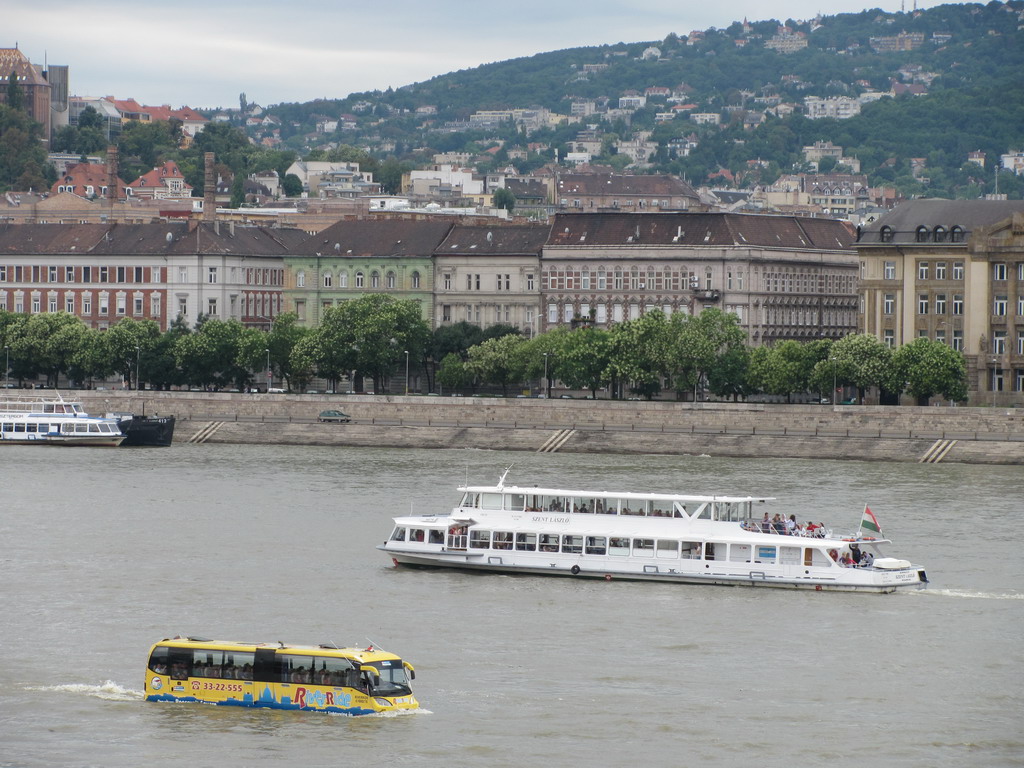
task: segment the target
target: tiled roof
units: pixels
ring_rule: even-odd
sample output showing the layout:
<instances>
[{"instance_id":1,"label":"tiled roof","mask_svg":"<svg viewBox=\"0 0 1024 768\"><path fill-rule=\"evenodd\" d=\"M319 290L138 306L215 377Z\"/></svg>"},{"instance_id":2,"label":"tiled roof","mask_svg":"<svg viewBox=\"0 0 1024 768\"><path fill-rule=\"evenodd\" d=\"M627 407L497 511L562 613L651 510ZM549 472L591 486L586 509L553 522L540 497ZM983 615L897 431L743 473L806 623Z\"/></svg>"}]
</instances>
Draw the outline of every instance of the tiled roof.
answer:
<instances>
[{"instance_id":1,"label":"tiled roof","mask_svg":"<svg viewBox=\"0 0 1024 768\"><path fill-rule=\"evenodd\" d=\"M308 238L292 252L296 255L337 255L341 257L402 257L409 256L428 257L436 250L455 223L450 220L384 219L343 220Z\"/></svg>"},{"instance_id":2,"label":"tiled roof","mask_svg":"<svg viewBox=\"0 0 1024 768\"><path fill-rule=\"evenodd\" d=\"M865 228L861 237L861 242L879 242L878 234L882 227L889 227L893 234L891 242L900 243L915 243L917 228L923 226L934 231L935 227L942 226L948 233L955 226L960 227L968 233L981 227L988 227L1009 218L1015 213L1024 212L1024 200L982 200L917 199L904 202Z\"/></svg>"},{"instance_id":3,"label":"tiled roof","mask_svg":"<svg viewBox=\"0 0 1024 768\"><path fill-rule=\"evenodd\" d=\"M133 188L146 188L150 189L165 186L164 179L184 179L183 175L177 165L174 161L166 161L163 165L137 178L128 185ZM193 188L185 182L184 186L185 191Z\"/></svg>"},{"instance_id":4,"label":"tiled roof","mask_svg":"<svg viewBox=\"0 0 1024 768\"><path fill-rule=\"evenodd\" d=\"M556 215L547 244L551 246L622 246L627 245L709 247L760 247L793 250L851 250L854 235L845 223L831 219L818 219L789 216L710 212L706 213L610 213L582 214L562 213Z\"/></svg>"},{"instance_id":5,"label":"tiled roof","mask_svg":"<svg viewBox=\"0 0 1024 768\"><path fill-rule=\"evenodd\" d=\"M456 225L436 250L434 254L438 256L467 254L482 255L539 255L549 235L549 225L527 224L529 225L500 225L492 227L480 226Z\"/></svg>"},{"instance_id":6,"label":"tiled roof","mask_svg":"<svg viewBox=\"0 0 1024 768\"><path fill-rule=\"evenodd\" d=\"M109 178L107 166L102 164L86 163L78 163L68 168L64 175L60 177L51 187L51 194L57 195L60 191L73 193L81 197L87 197L87 187L92 185L95 196L101 196L101 189L108 184ZM126 198L125 184L120 178L116 178L117 198L122 199ZM73 185L72 189L66 188Z\"/></svg>"},{"instance_id":7,"label":"tiled roof","mask_svg":"<svg viewBox=\"0 0 1024 768\"><path fill-rule=\"evenodd\" d=\"M188 222L163 222L150 224L19 224L0 227L0 253L6 254L119 255L225 254L283 256L288 247L305 238L305 233L298 230L274 229L223 224L202 223Z\"/></svg>"},{"instance_id":8,"label":"tiled roof","mask_svg":"<svg viewBox=\"0 0 1024 768\"><path fill-rule=\"evenodd\" d=\"M697 195L693 188L683 180L673 176L663 175L576 174L564 174L558 178L558 190L560 194L594 196L600 195L673 196L684 196L696 199Z\"/></svg>"}]
</instances>

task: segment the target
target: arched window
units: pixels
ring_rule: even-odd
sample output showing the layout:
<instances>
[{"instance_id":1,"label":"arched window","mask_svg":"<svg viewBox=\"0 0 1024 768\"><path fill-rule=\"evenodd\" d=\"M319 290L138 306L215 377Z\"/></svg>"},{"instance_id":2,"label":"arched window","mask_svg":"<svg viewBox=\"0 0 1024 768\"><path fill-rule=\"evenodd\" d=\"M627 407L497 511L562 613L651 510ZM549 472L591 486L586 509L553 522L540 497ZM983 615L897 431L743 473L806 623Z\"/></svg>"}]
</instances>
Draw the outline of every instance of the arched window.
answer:
<instances>
[{"instance_id":1,"label":"arched window","mask_svg":"<svg viewBox=\"0 0 1024 768\"><path fill-rule=\"evenodd\" d=\"M333 277L331 272L328 271L323 273L323 287L328 288L333 287Z\"/></svg>"},{"instance_id":2,"label":"arched window","mask_svg":"<svg viewBox=\"0 0 1024 768\"><path fill-rule=\"evenodd\" d=\"M923 226L918 226L915 232L915 242L929 242L931 235L931 231L927 227Z\"/></svg>"},{"instance_id":3,"label":"arched window","mask_svg":"<svg viewBox=\"0 0 1024 768\"><path fill-rule=\"evenodd\" d=\"M960 225L954 225L950 231L950 241L956 243L964 242L965 238L965 231Z\"/></svg>"},{"instance_id":4,"label":"arched window","mask_svg":"<svg viewBox=\"0 0 1024 768\"><path fill-rule=\"evenodd\" d=\"M296 287L300 288L305 287L305 274L302 270L296 273Z\"/></svg>"},{"instance_id":5,"label":"arched window","mask_svg":"<svg viewBox=\"0 0 1024 768\"><path fill-rule=\"evenodd\" d=\"M371 272L370 281L371 283L370 288L380 288L380 274L375 270Z\"/></svg>"},{"instance_id":6,"label":"arched window","mask_svg":"<svg viewBox=\"0 0 1024 768\"><path fill-rule=\"evenodd\" d=\"M421 288L421 279L420 274L417 270L411 274L412 288L417 289Z\"/></svg>"},{"instance_id":7,"label":"arched window","mask_svg":"<svg viewBox=\"0 0 1024 768\"><path fill-rule=\"evenodd\" d=\"M879 233L879 241L885 243L892 242L894 234L892 227L887 225L881 227Z\"/></svg>"},{"instance_id":8,"label":"arched window","mask_svg":"<svg viewBox=\"0 0 1024 768\"><path fill-rule=\"evenodd\" d=\"M395 272L389 271L386 276L386 282L387 288L393 290L396 286L396 277Z\"/></svg>"},{"instance_id":9,"label":"arched window","mask_svg":"<svg viewBox=\"0 0 1024 768\"><path fill-rule=\"evenodd\" d=\"M340 271L338 275L338 286L341 288L348 288L348 276L346 271Z\"/></svg>"},{"instance_id":10,"label":"arched window","mask_svg":"<svg viewBox=\"0 0 1024 768\"><path fill-rule=\"evenodd\" d=\"M355 288L364 288L364 274L360 271L355 272Z\"/></svg>"},{"instance_id":11,"label":"arched window","mask_svg":"<svg viewBox=\"0 0 1024 768\"><path fill-rule=\"evenodd\" d=\"M934 228L933 233L933 238L935 242L945 242L947 238L947 230L943 226L939 225Z\"/></svg>"}]
</instances>

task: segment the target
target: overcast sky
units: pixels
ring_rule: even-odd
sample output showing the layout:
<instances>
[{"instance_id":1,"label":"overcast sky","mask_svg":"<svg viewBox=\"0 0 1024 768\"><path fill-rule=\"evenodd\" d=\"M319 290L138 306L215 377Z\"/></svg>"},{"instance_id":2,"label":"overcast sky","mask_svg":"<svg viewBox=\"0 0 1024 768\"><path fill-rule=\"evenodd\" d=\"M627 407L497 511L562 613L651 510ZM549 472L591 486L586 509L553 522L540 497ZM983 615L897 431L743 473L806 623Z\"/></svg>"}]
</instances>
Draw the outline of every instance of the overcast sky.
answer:
<instances>
[{"instance_id":1,"label":"overcast sky","mask_svg":"<svg viewBox=\"0 0 1024 768\"><path fill-rule=\"evenodd\" d=\"M336 0L179 0L170 3L141 0L48 0L37 3L18 3L4 9L0 47L19 47L34 63L69 64L71 95L133 97L142 104L203 107L237 106L240 92L260 105L344 97L353 92L398 87L477 65L572 47L663 40L670 32L683 35L694 29L725 28L735 20L808 19L819 13L857 12L868 6L898 13L901 0L866 3L862 0L800 0L705 2L690 0L589 0L585 3L554 0L519 0L513 3L473 3L461 0L387 0L383 2ZM930 0L917 0L919 9L941 4ZM903 0L909 12L916 0Z\"/></svg>"}]
</instances>

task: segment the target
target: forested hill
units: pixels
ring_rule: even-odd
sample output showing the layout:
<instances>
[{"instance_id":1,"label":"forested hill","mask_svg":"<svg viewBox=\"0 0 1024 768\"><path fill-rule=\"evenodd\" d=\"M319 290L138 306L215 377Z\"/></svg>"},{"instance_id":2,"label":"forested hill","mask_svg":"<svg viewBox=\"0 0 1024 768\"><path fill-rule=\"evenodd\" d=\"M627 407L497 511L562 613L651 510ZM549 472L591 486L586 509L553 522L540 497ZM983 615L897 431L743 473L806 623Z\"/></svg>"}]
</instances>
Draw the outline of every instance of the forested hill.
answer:
<instances>
[{"instance_id":1,"label":"forested hill","mask_svg":"<svg viewBox=\"0 0 1024 768\"><path fill-rule=\"evenodd\" d=\"M427 151L484 149L492 139L525 146L528 137L513 127L468 131L464 122L476 111L539 107L569 115L573 103L593 101L599 110L585 122L599 125L609 142L648 130L659 148L647 170L680 173L697 183L725 169L747 183L769 181L803 162L801 147L823 139L844 147L844 156L857 158L872 181L896 183L905 193L971 196L991 189L1000 154L1024 148L1024 0L1004 2L941 5L924 11L891 13L876 9L804 20L761 20L698 32L667 30L664 40L568 49L463 70L392 90L354 94L342 99L272 106L268 111L281 118L285 146L303 150L316 123L343 118L337 135L324 137L328 141L364 146L377 156L420 161ZM801 115L805 96L856 98L871 92L891 93L894 88L910 92L863 104L860 114L848 119L809 120ZM583 126L573 124L531 132L528 140L564 150ZM647 97L646 105L624 117L605 119L604 110L618 108L620 97L631 90ZM671 141L696 134L700 143L689 156L677 156ZM698 126L688 118L689 111L721 114L722 126ZM969 151L986 152L986 169L964 165ZM1000 180L1002 190L1020 196L1015 179ZM664 114L684 102L693 107L665 121ZM912 172L910 158L923 158L928 173ZM549 158L517 159L526 169ZM795 48L785 54L769 46ZM800 108L788 115L786 104Z\"/></svg>"}]
</instances>

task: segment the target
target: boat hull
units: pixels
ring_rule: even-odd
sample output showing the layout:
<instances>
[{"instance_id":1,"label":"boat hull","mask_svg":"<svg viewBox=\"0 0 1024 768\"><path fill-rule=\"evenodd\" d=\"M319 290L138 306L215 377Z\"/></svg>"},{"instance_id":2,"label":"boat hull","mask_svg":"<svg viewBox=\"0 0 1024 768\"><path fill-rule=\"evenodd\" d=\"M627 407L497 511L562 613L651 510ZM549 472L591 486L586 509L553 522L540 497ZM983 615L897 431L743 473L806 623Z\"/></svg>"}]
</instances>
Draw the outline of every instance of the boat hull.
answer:
<instances>
[{"instance_id":1,"label":"boat hull","mask_svg":"<svg viewBox=\"0 0 1024 768\"><path fill-rule=\"evenodd\" d=\"M126 447L140 447L145 446L166 447L172 444L176 418L172 416L161 417L135 416L129 420L127 419L120 422L121 429L125 434L125 439L122 445Z\"/></svg>"},{"instance_id":2,"label":"boat hull","mask_svg":"<svg viewBox=\"0 0 1024 768\"><path fill-rule=\"evenodd\" d=\"M31 439L4 437L0 440L0 445L43 445L109 447L116 447L122 444L125 436L121 434L104 434L94 435L88 434L80 436L72 435L44 435Z\"/></svg>"},{"instance_id":3,"label":"boat hull","mask_svg":"<svg viewBox=\"0 0 1024 768\"><path fill-rule=\"evenodd\" d=\"M845 583L837 579L815 578L788 578L768 574L764 572L727 573L710 568L703 572L684 573L671 569L652 571L631 571L596 567L585 564L567 565L563 563L548 565L517 563L494 562L497 558L491 556L485 561L469 556L440 557L436 555L395 551L385 546L378 547L391 556L394 564L422 568L451 568L467 571L598 579L609 581L625 580L695 585L738 586L802 590L882 593L925 588L923 573L915 570L904 571L901 578L891 574L880 575L878 582Z\"/></svg>"}]
</instances>

